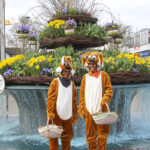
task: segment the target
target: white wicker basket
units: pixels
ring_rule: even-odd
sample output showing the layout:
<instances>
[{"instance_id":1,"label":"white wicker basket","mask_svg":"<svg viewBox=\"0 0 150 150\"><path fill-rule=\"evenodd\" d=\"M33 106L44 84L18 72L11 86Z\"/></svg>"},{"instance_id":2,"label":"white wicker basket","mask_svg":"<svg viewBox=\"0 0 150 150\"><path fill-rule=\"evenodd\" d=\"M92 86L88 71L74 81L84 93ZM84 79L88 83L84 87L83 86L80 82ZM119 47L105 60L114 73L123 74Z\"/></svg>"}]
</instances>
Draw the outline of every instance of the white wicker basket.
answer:
<instances>
[{"instance_id":1,"label":"white wicker basket","mask_svg":"<svg viewBox=\"0 0 150 150\"><path fill-rule=\"evenodd\" d=\"M48 125L48 120L47 122L47 126L41 127L38 128L38 129L40 136L47 138L56 138L60 137L63 131L63 129L58 126L54 125L53 123L53 121L51 125Z\"/></svg>"},{"instance_id":2,"label":"white wicker basket","mask_svg":"<svg viewBox=\"0 0 150 150\"><path fill-rule=\"evenodd\" d=\"M115 123L118 117L117 113L115 112L110 112L110 110L108 104L106 104L108 111L109 112L102 112L102 111L92 116L94 121L95 121L96 124L110 124Z\"/></svg>"}]
</instances>

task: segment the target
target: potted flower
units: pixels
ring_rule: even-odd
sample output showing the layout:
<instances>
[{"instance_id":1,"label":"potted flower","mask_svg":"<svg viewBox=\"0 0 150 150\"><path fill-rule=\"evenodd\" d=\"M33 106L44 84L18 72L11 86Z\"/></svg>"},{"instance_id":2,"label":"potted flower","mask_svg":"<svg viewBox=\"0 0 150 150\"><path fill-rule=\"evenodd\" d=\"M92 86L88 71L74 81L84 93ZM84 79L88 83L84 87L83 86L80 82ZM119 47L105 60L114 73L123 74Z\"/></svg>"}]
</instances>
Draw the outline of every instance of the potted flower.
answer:
<instances>
[{"instance_id":1,"label":"potted flower","mask_svg":"<svg viewBox=\"0 0 150 150\"><path fill-rule=\"evenodd\" d=\"M118 25L114 23L107 23L105 26L106 32L107 30L107 35L111 37L113 37L117 35L118 33Z\"/></svg>"},{"instance_id":2,"label":"potted flower","mask_svg":"<svg viewBox=\"0 0 150 150\"><path fill-rule=\"evenodd\" d=\"M70 8L72 9L68 8L63 8L65 9L62 9L56 12L56 15L55 13L54 18L58 16L69 15L80 15L87 16L91 17L91 13L86 10L80 9Z\"/></svg>"},{"instance_id":3,"label":"potted flower","mask_svg":"<svg viewBox=\"0 0 150 150\"><path fill-rule=\"evenodd\" d=\"M123 34L122 33L118 33L115 37L113 37L115 45L116 44L121 44L123 40Z\"/></svg>"},{"instance_id":4,"label":"potted flower","mask_svg":"<svg viewBox=\"0 0 150 150\"><path fill-rule=\"evenodd\" d=\"M17 31L16 31L18 35L17 34L18 38L28 38L28 34L30 29L30 27L26 25L20 25Z\"/></svg>"},{"instance_id":5,"label":"potted flower","mask_svg":"<svg viewBox=\"0 0 150 150\"><path fill-rule=\"evenodd\" d=\"M77 25L76 21L70 19L66 21L65 28L65 34L67 35L74 34L74 30L77 26Z\"/></svg>"},{"instance_id":6,"label":"potted flower","mask_svg":"<svg viewBox=\"0 0 150 150\"><path fill-rule=\"evenodd\" d=\"M37 37L35 33L32 33L30 34L28 40L29 38L28 44L31 45L36 45L37 43Z\"/></svg>"}]
</instances>

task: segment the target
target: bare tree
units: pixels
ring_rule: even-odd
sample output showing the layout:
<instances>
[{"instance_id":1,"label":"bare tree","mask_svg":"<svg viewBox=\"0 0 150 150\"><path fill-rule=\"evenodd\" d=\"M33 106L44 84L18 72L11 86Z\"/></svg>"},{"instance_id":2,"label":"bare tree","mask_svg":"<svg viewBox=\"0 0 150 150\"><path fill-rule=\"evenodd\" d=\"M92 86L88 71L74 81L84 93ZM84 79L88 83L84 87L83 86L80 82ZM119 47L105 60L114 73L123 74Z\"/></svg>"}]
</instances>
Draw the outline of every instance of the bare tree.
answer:
<instances>
[{"instance_id":1,"label":"bare tree","mask_svg":"<svg viewBox=\"0 0 150 150\"><path fill-rule=\"evenodd\" d=\"M123 42L120 46L121 49L125 49L123 50L125 51L129 48L133 47L133 42L134 44L133 40L133 36L132 27L128 25L120 24L120 30L123 34Z\"/></svg>"},{"instance_id":2,"label":"bare tree","mask_svg":"<svg viewBox=\"0 0 150 150\"><path fill-rule=\"evenodd\" d=\"M115 21L115 22L117 21L113 15L109 7L106 5L102 3L100 3L95 0L69 0L72 1L71 5L73 6L71 7L79 10L83 9L89 11L92 15L93 16L101 19L104 14L104 13L110 16L110 21L116 20ZM47 18L47 22L48 21L52 18L53 18L53 15L57 13L56 12L62 9L68 8L69 6L68 0L37 0L39 4L40 7L39 8L40 12L44 15L42 15L43 18Z\"/></svg>"},{"instance_id":3,"label":"bare tree","mask_svg":"<svg viewBox=\"0 0 150 150\"><path fill-rule=\"evenodd\" d=\"M23 16L19 17L19 22L16 24L12 25L12 26L9 30L6 35L6 46L20 48L22 53L27 52L28 52L28 51L33 49L32 47L28 45L28 39L21 39L17 38L17 36L16 32L20 25L28 25L30 28L30 33L36 33L34 34L38 35L43 25L35 19L36 20L34 20L28 16Z\"/></svg>"},{"instance_id":4,"label":"bare tree","mask_svg":"<svg viewBox=\"0 0 150 150\"><path fill-rule=\"evenodd\" d=\"M117 51L122 50L122 51L126 51L127 49L132 47L133 45L133 38L132 34L133 36L132 27L128 25L126 25L120 22L118 25L119 25L119 31L121 35L122 33L123 37L123 42L120 44L114 44L113 42L108 44L107 48L105 49L107 50L111 50L113 49Z\"/></svg>"}]
</instances>

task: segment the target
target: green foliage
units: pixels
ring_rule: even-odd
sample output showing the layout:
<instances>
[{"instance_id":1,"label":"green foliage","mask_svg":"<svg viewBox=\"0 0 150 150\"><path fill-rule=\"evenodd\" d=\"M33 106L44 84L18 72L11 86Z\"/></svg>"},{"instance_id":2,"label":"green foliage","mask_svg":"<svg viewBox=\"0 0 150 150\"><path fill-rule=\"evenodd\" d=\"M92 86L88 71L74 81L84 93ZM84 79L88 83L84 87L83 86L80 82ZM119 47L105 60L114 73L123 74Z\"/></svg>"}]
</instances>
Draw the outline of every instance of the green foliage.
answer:
<instances>
[{"instance_id":1,"label":"green foliage","mask_svg":"<svg viewBox=\"0 0 150 150\"><path fill-rule=\"evenodd\" d=\"M78 10L74 8L72 8L70 9L69 7L68 9L64 9L57 11L55 15L53 15L54 18L58 16L71 15L80 15L87 16L91 16L91 13L86 10L80 9L82 10Z\"/></svg>"},{"instance_id":2,"label":"green foliage","mask_svg":"<svg viewBox=\"0 0 150 150\"><path fill-rule=\"evenodd\" d=\"M25 75L25 71L24 68L26 60L24 58L22 59L17 61L13 64L11 65L11 69L14 71L13 76L24 76Z\"/></svg>"},{"instance_id":3,"label":"green foliage","mask_svg":"<svg viewBox=\"0 0 150 150\"><path fill-rule=\"evenodd\" d=\"M112 23L108 23L108 25L107 23L105 27L106 31L116 29L118 29L120 27L116 24Z\"/></svg>"},{"instance_id":4,"label":"green foliage","mask_svg":"<svg viewBox=\"0 0 150 150\"><path fill-rule=\"evenodd\" d=\"M81 24L76 30L75 34L82 36L88 36L100 38L105 38L106 36L106 34L105 29L99 26L88 23L90 24L88 24L84 23L86 24Z\"/></svg>"},{"instance_id":5,"label":"green foliage","mask_svg":"<svg viewBox=\"0 0 150 150\"><path fill-rule=\"evenodd\" d=\"M14 76L37 76L41 75L41 72L43 72L42 75L52 75L56 76L56 69L59 65L61 61L62 56L71 56L76 74L80 74L82 75L86 73L86 71L82 66L81 56L85 53L89 51L95 51L93 50L86 50L75 52L75 50L70 46L66 47L68 48L62 47L56 48L53 54L43 53L36 52L32 53L26 53L24 56L20 55L4 60L0 62L0 73L3 75L10 71L12 68L13 72L13 73L8 74L7 77ZM119 71L136 71L144 73L149 73L150 71L150 57L146 59L144 59L133 54L129 54L117 52L113 50L109 51L101 51L101 53L103 53L104 62L104 66L103 70L108 73L113 73ZM44 72L43 69L46 70L50 70L50 72Z\"/></svg>"},{"instance_id":6,"label":"green foliage","mask_svg":"<svg viewBox=\"0 0 150 150\"><path fill-rule=\"evenodd\" d=\"M0 70L0 74L4 75L4 73L6 77L13 76L36 76L40 75L44 68L49 69L50 69L52 65L53 57L52 55L45 53L47 54L36 52L32 52L34 53L29 52L31 53L27 53L23 56L22 54L22 59L20 54L18 57L15 57L9 58L1 62L0 61L0 66L2 65L1 69ZM10 73L9 69L10 70L14 71L12 72L14 73ZM43 74L49 74L51 73L47 73L43 72ZM17 58L20 57L20 59ZM7 73L8 71L8 75Z\"/></svg>"},{"instance_id":7,"label":"green foliage","mask_svg":"<svg viewBox=\"0 0 150 150\"><path fill-rule=\"evenodd\" d=\"M117 57L115 56L119 55L120 52L115 50L104 50L100 52L102 53L104 57Z\"/></svg>"},{"instance_id":8,"label":"green foliage","mask_svg":"<svg viewBox=\"0 0 150 150\"><path fill-rule=\"evenodd\" d=\"M39 36L39 40L43 39L44 38L57 38L65 36L64 28L58 28L60 29L52 27L48 27L46 28L42 31L40 32Z\"/></svg>"},{"instance_id":9,"label":"green foliage","mask_svg":"<svg viewBox=\"0 0 150 150\"><path fill-rule=\"evenodd\" d=\"M81 25L75 28L75 34L81 36L87 36L101 38L105 38L106 36L106 34L105 29L99 26L88 23L90 24L88 24L84 23L86 24L79 24ZM40 32L39 36L39 40L40 40L44 38L55 38L64 37L65 35L64 29L63 27L59 28L50 27L46 27L43 31Z\"/></svg>"}]
</instances>

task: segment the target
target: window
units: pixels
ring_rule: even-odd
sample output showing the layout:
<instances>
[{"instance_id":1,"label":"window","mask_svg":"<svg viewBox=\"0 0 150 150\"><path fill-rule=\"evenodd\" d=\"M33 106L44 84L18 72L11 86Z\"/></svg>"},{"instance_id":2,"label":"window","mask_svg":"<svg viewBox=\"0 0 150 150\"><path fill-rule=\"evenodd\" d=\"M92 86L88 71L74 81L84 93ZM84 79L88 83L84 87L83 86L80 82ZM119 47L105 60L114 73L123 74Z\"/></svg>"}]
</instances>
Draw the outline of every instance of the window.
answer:
<instances>
[{"instance_id":1,"label":"window","mask_svg":"<svg viewBox=\"0 0 150 150\"><path fill-rule=\"evenodd\" d=\"M148 30L143 30L141 33L141 40L140 45L143 45L148 44Z\"/></svg>"},{"instance_id":2,"label":"window","mask_svg":"<svg viewBox=\"0 0 150 150\"><path fill-rule=\"evenodd\" d=\"M140 33L139 32L135 34L135 38L134 43L135 41L135 46L139 46L140 44Z\"/></svg>"}]
</instances>

